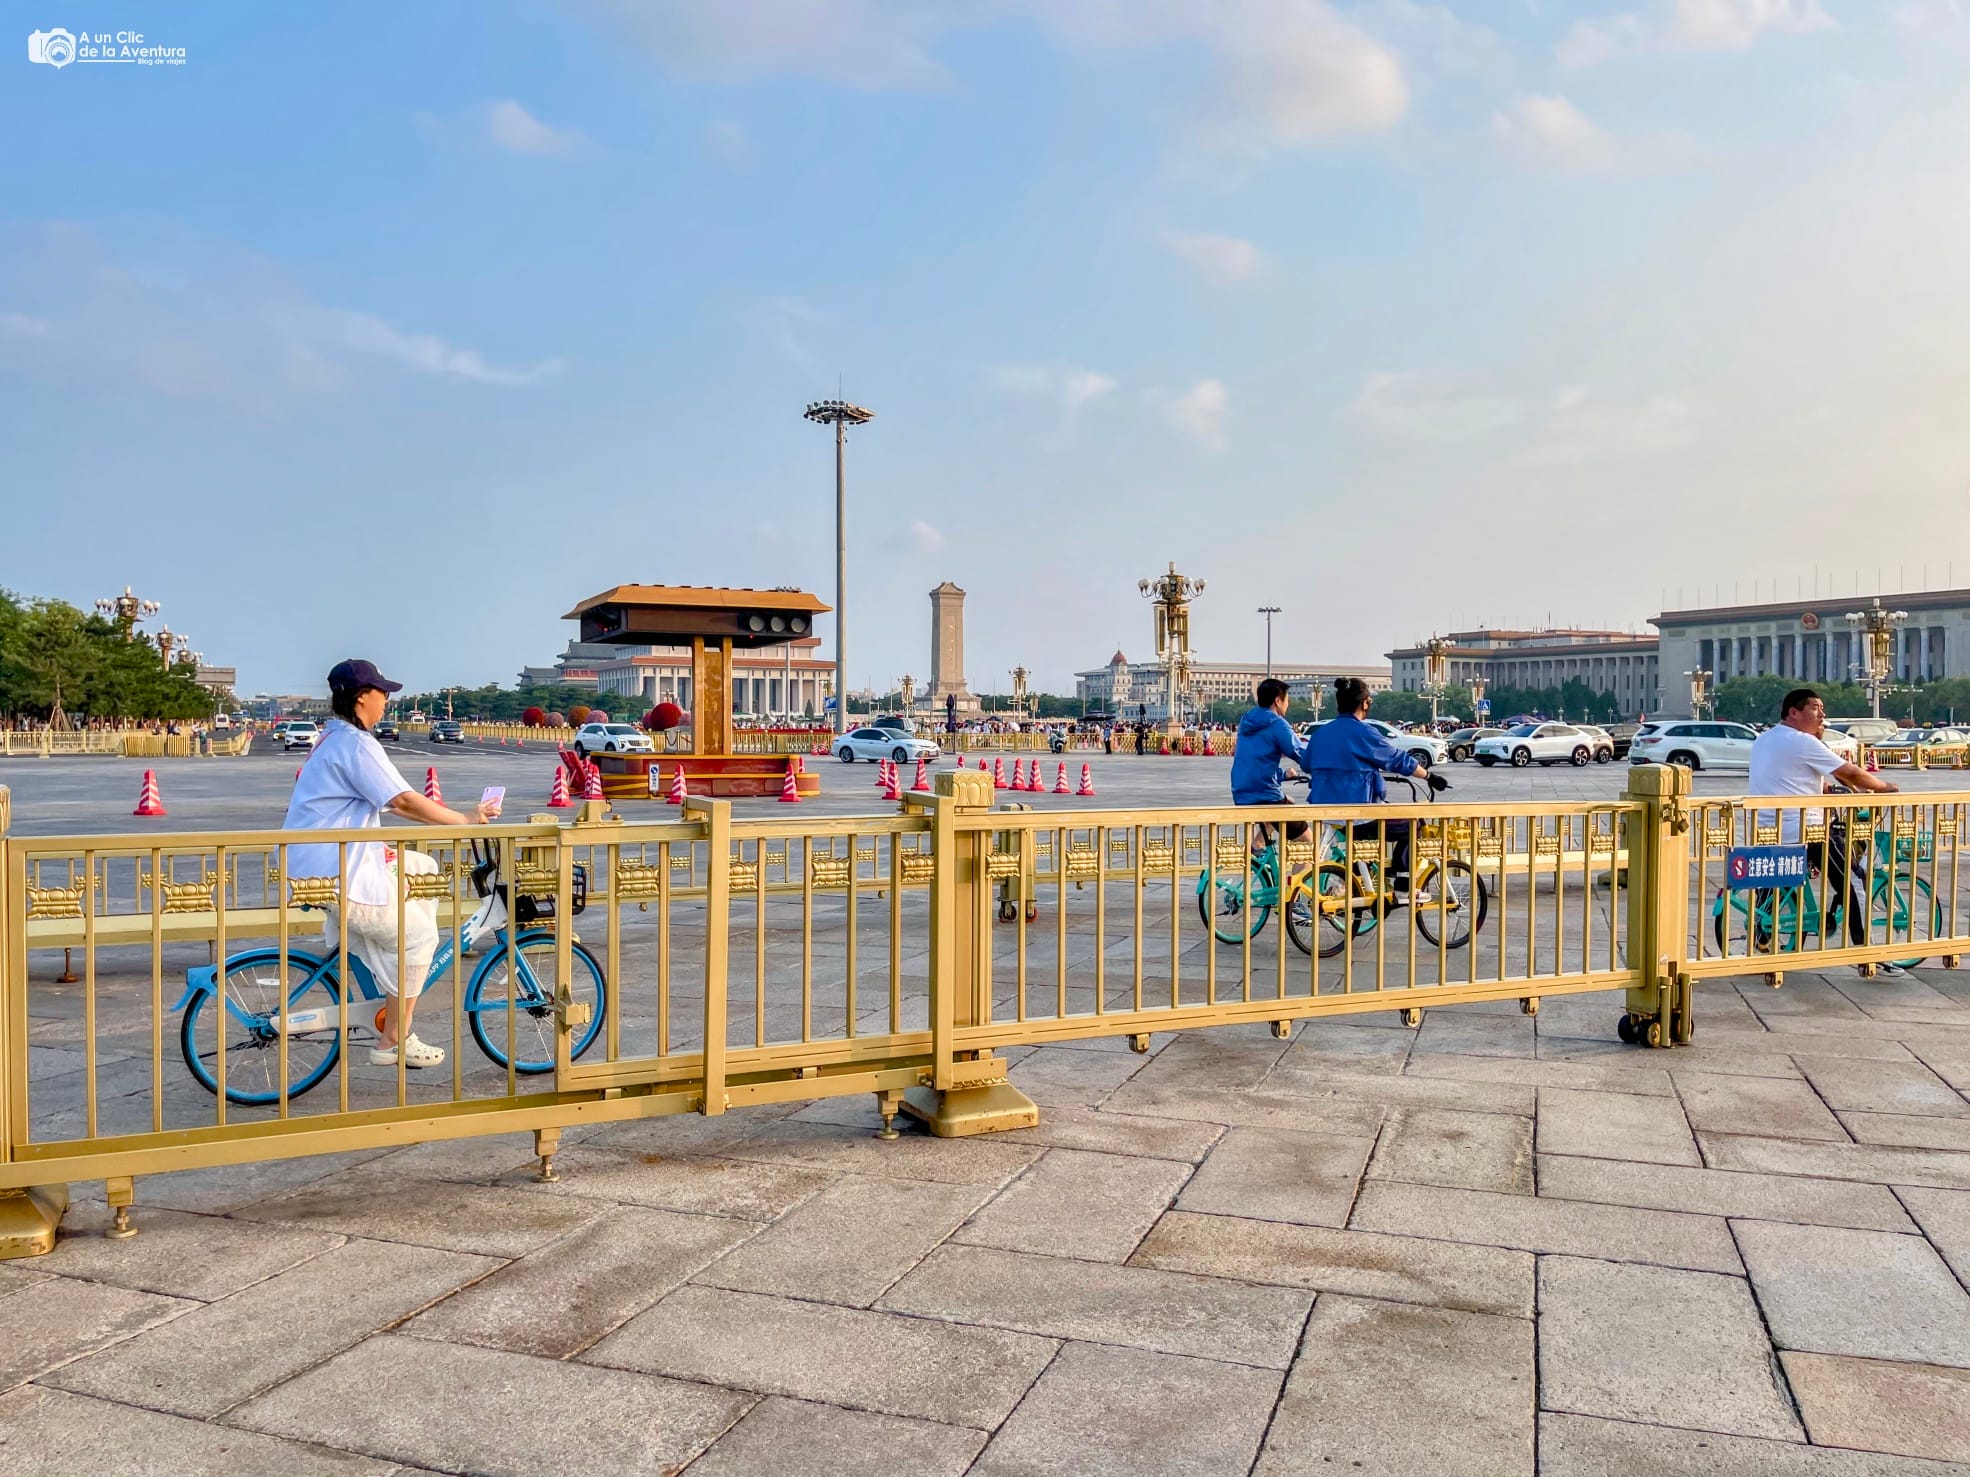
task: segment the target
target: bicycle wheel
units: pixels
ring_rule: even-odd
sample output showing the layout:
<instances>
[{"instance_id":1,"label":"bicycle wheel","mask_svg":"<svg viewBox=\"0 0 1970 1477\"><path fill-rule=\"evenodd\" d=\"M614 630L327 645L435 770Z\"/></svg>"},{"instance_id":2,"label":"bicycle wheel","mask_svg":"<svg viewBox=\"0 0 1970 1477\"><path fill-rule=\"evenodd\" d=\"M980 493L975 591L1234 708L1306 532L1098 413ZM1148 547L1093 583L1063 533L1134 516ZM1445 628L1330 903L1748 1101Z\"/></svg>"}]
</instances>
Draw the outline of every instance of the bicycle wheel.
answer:
<instances>
[{"instance_id":1,"label":"bicycle wheel","mask_svg":"<svg viewBox=\"0 0 1970 1477\"><path fill-rule=\"evenodd\" d=\"M1200 917L1220 943L1237 944L1247 937L1254 937L1262 930L1270 915L1269 905L1247 908L1243 873L1229 874L1207 872L1201 876L1197 900ZM1264 885L1258 871L1254 868L1253 877L1255 884Z\"/></svg>"},{"instance_id":2,"label":"bicycle wheel","mask_svg":"<svg viewBox=\"0 0 1970 1477\"><path fill-rule=\"evenodd\" d=\"M1882 943L1908 941L1911 946L1940 936L1943 926L1942 911L1929 882L1919 877L1912 879L1916 902L1912 911L1910 903L1910 878L1903 877L1896 881L1892 913L1888 905L1889 884L1886 875L1877 873L1872 891L1870 913L1870 942ZM1913 968L1927 958L1925 953L1898 959L1891 961L1902 968ZM1928 916L1926 934L1920 929L1924 914Z\"/></svg>"},{"instance_id":3,"label":"bicycle wheel","mask_svg":"<svg viewBox=\"0 0 1970 1477\"><path fill-rule=\"evenodd\" d=\"M218 1030L225 1029L226 1101L249 1106L277 1104L280 1097L279 1007L285 992L290 1016L321 1010L334 1011L340 999L338 980L311 956L289 952L284 986L278 950L254 950L231 957L224 965L224 998L233 1007L227 1010L214 992L200 992L183 1013L180 1030L180 1049L191 1075L209 1092L218 1093ZM287 1043L287 1095L291 1101L317 1085L332 1069L341 1049L336 1020L321 1029L289 1032Z\"/></svg>"},{"instance_id":4,"label":"bicycle wheel","mask_svg":"<svg viewBox=\"0 0 1970 1477\"><path fill-rule=\"evenodd\" d=\"M546 929L520 934L511 947L525 967L512 971L514 1069L523 1075L552 1071L555 1061L557 971L555 935ZM502 1069L507 1065L509 952L504 946L492 945L469 983L466 1007L474 1039L486 1056ZM571 1059L578 1058L592 1045L601 1030L607 1011L607 983L602 968L582 943L571 943L570 991L573 1003L591 1005L590 1019L575 1031L570 1046Z\"/></svg>"},{"instance_id":5,"label":"bicycle wheel","mask_svg":"<svg viewBox=\"0 0 1970 1477\"><path fill-rule=\"evenodd\" d=\"M1463 948L1484 923L1488 907L1488 892L1483 880L1466 861L1453 858L1445 862L1427 862L1419 870L1409 904L1415 909L1417 929L1430 944L1449 949Z\"/></svg>"},{"instance_id":6,"label":"bicycle wheel","mask_svg":"<svg viewBox=\"0 0 1970 1477\"><path fill-rule=\"evenodd\" d=\"M1777 950L1774 946L1772 901L1769 892L1761 890L1755 894L1755 905L1744 902L1740 892L1727 892L1721 911L1713 911L1713 930L1719 951L1723 957L1745 959L1771 956L1775 951L1791 948L1797 907L1788 903L1781 906L1779 912L1780 929ZM1837 928L1839 919L1836 905L1832 926Z\"/></svg>"},{"instance_id":7,"label":"bicycle wheel","mask_svg":"<svg viewBox=\"0 0 1970 1477\"><path fill-rule=\"evenodd\" d=\"M1348 907L1349 892L1346 868L1337 862L1321 863L1310 877L1303 877L1295 884L1283 918L1290 940L1304 953L1316 952L1323 958L1332 958L1345 948L1350 924L1358 936L1373 930L1377 920L1370 909ZM1313 921L1318 911L1318 927Z\"/></svg>"}]
</instances>

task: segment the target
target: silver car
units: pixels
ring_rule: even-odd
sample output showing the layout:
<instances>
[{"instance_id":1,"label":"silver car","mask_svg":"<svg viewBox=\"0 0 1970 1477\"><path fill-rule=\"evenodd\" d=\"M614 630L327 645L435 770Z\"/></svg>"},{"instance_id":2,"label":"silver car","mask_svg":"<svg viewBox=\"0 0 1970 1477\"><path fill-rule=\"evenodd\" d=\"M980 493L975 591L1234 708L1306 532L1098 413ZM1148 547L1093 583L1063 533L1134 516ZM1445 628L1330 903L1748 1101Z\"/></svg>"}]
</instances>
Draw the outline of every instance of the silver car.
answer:
<instances>
[{"instance_id":1,"label":"silver car","mask_svg":"<svg viewBox=\"0 0 1970 1477\"><path fill-rule=\"evenodd\" d=\"M863 727L852 730L834 741L834 749L837 757L846 764L858 759L873 761L890 760L899 763L936 759L941 751L936 743L887 728Z\"/></svg>"}]
</instances>

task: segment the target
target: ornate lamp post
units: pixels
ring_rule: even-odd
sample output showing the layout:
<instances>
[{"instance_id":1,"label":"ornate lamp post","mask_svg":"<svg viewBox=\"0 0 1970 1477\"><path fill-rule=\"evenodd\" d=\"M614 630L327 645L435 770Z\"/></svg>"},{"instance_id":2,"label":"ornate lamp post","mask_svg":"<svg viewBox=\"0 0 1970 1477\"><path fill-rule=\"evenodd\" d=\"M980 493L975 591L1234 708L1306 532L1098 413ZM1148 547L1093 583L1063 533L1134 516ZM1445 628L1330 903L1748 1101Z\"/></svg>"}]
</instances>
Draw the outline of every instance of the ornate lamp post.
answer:
<instances>
[{"instance_id":1,"label":"ornate lamp post","mask_svg":"<svg viewBox=\"0 0 1970 1477\"><path fill-rule=\"evenodd\" d=\"M1425 694L1430 700L1432 716L1432 728L1438 722L1440 701L1445 692L1448 667L1448 654L1452 646L1447 638L1432 635L1425 644Z\"/></svg>"},{"instance_id":2,"label":"ornate lamp post","mask_svg":"<svg viewBox=\"0 0 1970 1477\"><path fill-rule=\"evenodd\" d=\"M98 599L94 603L97 611L113 620L121 629L126 639L133 639L137 625L147 616L157 613L161 608L161 603L135 596L130 586L126 587L120 596Z\"/></svg>"},{"instance_id":3,"label":"ornate lamp post","mask_svg":"<svg viewBox=\"0 0 1970 1477\"><path fill-rule=\"evenodd\" d=\"M1012 699L1014 710L1023 717L1027 713L1030 671L1022 665L1011 669L1012 685Z\"/></svg>"},{"instance_id":4,"label":"ornate lamp post","mask_svg":"<svg viewBox=\"0 0 1970 1477\"><path fill-rule=\"evenodd\" d=\"M835 633L837 647L835 689L839 696L836 706L834 731L838 734L846 731L847 685L845 646L844 586L845 580L845 433L847 426L865 424L874 417L874 411L840 400L812 402L804 410L804 418L816 423L833 425L835 432L836 550Z\"/></svg>"},{"instance_id":5,"label":"ornate lamp post","mask_svg":"<svg viewBox=\"0 0 1970 1477\"><path fill-rule=\"evenodd\" d=\"M1483 727L1483 717L1484 695L1486 688L1485 680L1481 676L1472 678L1469 684L1473 707L1473 723Z\"/></svg>"},{"instance_id":6,"label":"ornate lamp post","mask_svg":"<svg viewBox=\"0 0 1970 1477\"><path fill-rule=\"evenodd\" d=\"M913 675L905 674L900 678L899 686L903 715L913 719L915 706L916 684Z\"/></svg>"},{"instance_id":7,"label":"ornate lamp post","mask_svg":"<svg viewBox=\"0 0 1970 1477\"><path fill-rule=\"evenodd\" d=\"M1847 613L1844 617L1854 629L1856 636L1866 636L1865 672L1872 713L1878 719L1881 715L1881 698L1885 680L1892 670L1892 652L1897 628L1908 619L1908 612L1884 610L1878 595L1865 610Z\"/></svg>"},{"instance_id":8,"label":"ornate lamp post","mask_svg":"<svg viewBox=\"0 0 1970 1477\"><path fill-rule=\"evenodd\" d=\"M1705 717L1710 706L1710 693L1712 674L1708 669L1700 668L1683 673L1689 681L1691 711L1693 717Z\"/></svg>"},{"instance_id":9,"label":"ornate lamp post","mask_svg":"<svg viewBox=\"0 0 1970 1477\"><path fill-rule=\"evenodd\" d=\"M1181 575L1172 561L1165 575L1139 581L1139 593L1155 602L1155 630L1157 655L1164 663L1168 713L1166 728L1175 726L1179 686L1178 669L1180 661L1187 672L1190 648L1189 603L1205 590L1206 580Z\"/></svg>"}]
</instances>

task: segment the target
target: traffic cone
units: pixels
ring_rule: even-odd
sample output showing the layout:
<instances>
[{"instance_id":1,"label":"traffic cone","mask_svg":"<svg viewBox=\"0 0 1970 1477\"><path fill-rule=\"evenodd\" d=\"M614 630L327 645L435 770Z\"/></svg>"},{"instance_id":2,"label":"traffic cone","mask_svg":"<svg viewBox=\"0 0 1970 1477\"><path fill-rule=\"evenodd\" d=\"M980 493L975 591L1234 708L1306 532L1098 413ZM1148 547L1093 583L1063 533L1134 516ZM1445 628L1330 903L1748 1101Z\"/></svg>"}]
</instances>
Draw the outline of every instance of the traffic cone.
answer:
<instances>
[{"instance_id":1,"label":"traffic cone","mask_svg":"<svg viewBox=\"0 0 1970 1477\"><path fill-rule=\"evenodd\" d=\"M990 767L987 760L981 756L978 762L978 766L981 771L987 771Z\"/></svg>"},{"instance_id":2,"label":"traffic cone","mask_svg":"<svg viewBox=\"0 0 1970 1477\"><path fill-rule=\"evenodd\" d=\"M883 788L880 797L885 800L900 800L899 777L895 763L890 763L885 767Z\"/></svg>"},{"instance_id":3,"label":"traffic cone","mask_svg":"<svg viewBox=\"0 0 1970 1477\"><path fill-rule=\"evenodd\" d=\"M140 797L137 807L132 813L136 816L163 816L168 813L162 803L154 770L146 769L143 776ZM297 780L300 773L297 769Z\"/></svg>"},{"instance_id":4,"label":"traffic cone","mask_svg":"<svg viewBox=\"0 0 1970 1477\"><path fill-rule=\"evenodd\" d=\"M795 769L791 763L784 773L782 787L779 797L780 803L799 803L801 797L798 794Z\"/></svg>"},{"instance_id":5,"label":"traffic cone","mask_svg":"<svg viewBox=\"0 0 1970 1477\"><path fill-rule=\"evenodd\" d=\"M918 758L916 765L915 772L911 788L911 792L921 792L928 791L930 787L928 780L928 759Z\"/></svg>"},{"instance_id":6,"label":"traffic cone","mask_svg":"<svg viewBox=\"0 0 1970 1477\"><path fill-rule=\"evenodd\" d=\"M1094 796L1096 792L1092 781L1091 764L1083 762L1079 789L1075 792L1077 796Z\"/></svg>"},{"instance_id":7,"label":"traffic cone","mask_svg":"<svg viewBox=\"0 0 1970 1477\"><path fill-rule=\"evenodd\" d=\"M995 791L1002 791L1008 788L1004 768L1002 756L994 758L992 770L993 782Z\"/></svg>"},{"instance_id":8,"label":"traffic cone","mask_svg":"<svg viewBox=\"0 0 1970 1477\"><path fill-rule=\"evenodd\" d=\"M604 796L599 766L589 761L584 765L582 799L587 800L603 800Z\"/></svg>"},{"instance_id":9,"label":"traffic cone","mask_svg":"<svg viewBox=\"0 0 1970 1477\"><path fill-rule=\"evenodd\" d=\"M556 767L552 781L548 803L548 808L571 808L573 803L569 795L565 767Z\"/></svg>"},{"instance_id":10,"label":"traffic cone","mask_svg":"<svg viewBox=\"0 0 1970 1477\"><path fill-rule=\"evenodd\" d=\"M880 790L886 788L888 784L888 773L890 766L890 760L878 760L875 781L876 787Z\"/></svg>"},{"instance_id":11,"label":"traffic cone","mask_svg":"<svg viewBox=\"0 0 1970 1477\"><path fill-rule=\"evenodd\" d=\"M1212 735L1208 732L1204 735L1202 754L1206 757L1215 757L1215 750Z\"/></svg>"},{"instance_id":12,"label":"traffic cone","mask_svg":"<svg viewBox=\"0 0 1970 1477\"><path fill-rule=\"evenodd\" d=\"M423 791L425 798L437 803L444 803L440 784L434 767L428 767Z\"/></svg>"},{"instance_id":13,"label":"traffic cone","mask_svg":"<svg viewBox=\"0 0 1970 1477\"><path fill-rule=\"evenodd\" d=\"M1015 758L1008 788L1016 792L1022 792L1028 789L1023 770L1023 763L1020 759Z\"/></svg>"},{"instance_id":14,"label":"traffic cone","mask_svg":"<svg viewBox=\"0 0 1970 1477\"><path fill-rule=\"evenodd\" d=\"M1055 782L1052 788L1052 793L1060 795L1073 793L1067 779L1065 761L1059 763Z\"/></svg>"},{"instance_id":15,"label":"traffic cone","mask_svg":"<svg viewBox=\"0 0 1970 1477\"><path fill-rule=\"evenodd\" d=\"M667 799L667 804L682 805L688 797L687 782L681 762L673 769L673 779Z\"/></svg>"},{"instance_id":16,"label":"traffic cone","mask_svg":"<svg viewBox=\"0 0 1970 1477\"><path fill-rule=\"evenodd\" d=\"M1867 753L1865 767L1867 773L1879 773L1879 767L1873 750L1870 748Z\"/></svg>"}]
</instances>

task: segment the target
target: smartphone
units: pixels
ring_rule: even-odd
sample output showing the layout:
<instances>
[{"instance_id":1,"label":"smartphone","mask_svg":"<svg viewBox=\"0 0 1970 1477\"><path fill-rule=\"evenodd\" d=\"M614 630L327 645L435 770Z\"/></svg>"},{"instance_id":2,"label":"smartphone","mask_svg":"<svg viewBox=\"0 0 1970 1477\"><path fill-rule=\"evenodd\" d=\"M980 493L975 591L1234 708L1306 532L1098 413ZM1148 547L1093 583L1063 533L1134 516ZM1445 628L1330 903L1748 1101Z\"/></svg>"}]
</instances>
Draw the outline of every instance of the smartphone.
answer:
<instances>
[{"instance_id":1,"label":"smartphone","mask_svg":"<svg viewBox=\"0 0 1970 1477\"><path fill-rule=\"evenodd\" d=\"M483 790L480 805L488 809L495 809L503 807L503 799L506 792L504 787L496 786L488 786Z\"/></svg>"}]
</instances>

